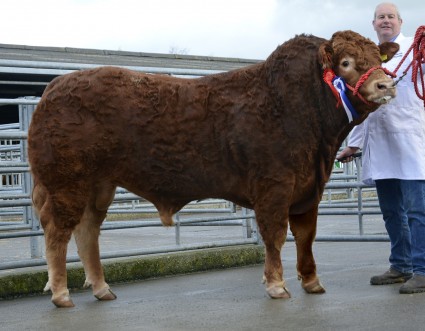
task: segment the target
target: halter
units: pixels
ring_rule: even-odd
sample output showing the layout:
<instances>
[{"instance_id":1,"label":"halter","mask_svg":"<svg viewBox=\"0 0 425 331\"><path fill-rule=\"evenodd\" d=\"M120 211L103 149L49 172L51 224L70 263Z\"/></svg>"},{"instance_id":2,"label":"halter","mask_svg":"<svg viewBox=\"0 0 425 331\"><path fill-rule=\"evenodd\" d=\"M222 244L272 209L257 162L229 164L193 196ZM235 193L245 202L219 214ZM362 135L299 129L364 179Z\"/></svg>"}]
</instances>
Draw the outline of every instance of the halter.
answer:
<instances>
[{"instance_id":1,"label":"halter","mask_svg":"<svg viewBox=\"0 0 425 331\"><path fill-rule=\"evenodd\" d=\"M362 75L356 84L357 85L353 88L349 85L347 83L347 87L352 91L354 96L358 96L363 102L369 105L374 104L373 102L369 102L363 98L363 96L358 92L360 88L367 79L368 79L372 72L379 69L384 71L385 74L394 78L396 77L396 74L383 67L371 67L366 73Z\"/></svg>"},{"instance_id":2,"label":"halter","mask_svg":"<svg viewBox=\"0 0 425 331\"><path fill-rule=\"evenodd\" d=\"M353 87L345 82L342 77L337 76L332 69L325 69L323 75L323 79L328 86L330 87L332 92L337 100L337 107L343 105L349 119L349 122L358 117L358 114L352 105L345 93L347 88L364 103L368 105L376 105L376 103L367 101L359 92L359 89L374 71L379 69L384 71L384 73L392 77L395 77L395 74L385 68L381 67L371 67L366 73L361 76L354 87Z\"/></svg>"}]
</instances>

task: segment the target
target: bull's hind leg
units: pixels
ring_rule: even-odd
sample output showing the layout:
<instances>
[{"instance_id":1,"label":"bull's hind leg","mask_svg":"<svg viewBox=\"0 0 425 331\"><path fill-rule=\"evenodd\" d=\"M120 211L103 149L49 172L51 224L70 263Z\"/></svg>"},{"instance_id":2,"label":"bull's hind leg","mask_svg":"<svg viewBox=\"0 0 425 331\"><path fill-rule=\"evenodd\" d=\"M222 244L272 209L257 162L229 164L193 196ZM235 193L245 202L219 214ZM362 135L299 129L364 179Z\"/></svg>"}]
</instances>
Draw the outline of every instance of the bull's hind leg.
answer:
<instances>
[{"instance_id":1,"label":"bull's hind leg","mask_svg":"<svg viewBox=\"0 0 425 331\"><path fill-rule=\"evenodd\" d=\"M316 264L313 255L312 247L316 233L318 208L316 207L306 213L298 215L290 215L290 227L295 239L297 251L297 266L298 276L301 281L301 284L304 290L309 293L324 293L325 290L316 273Z\"/></svg>"},{"instance_id":2,"label":"bull's hind leg","mask_svg":"<svg viewBox=\"0 0 425 331\"><path fill-rule=\"evenodd\" d=\"M68 288L67 287L67 283L66 260L67 248L71 235L71 230L67 229L61 229L55 226L56 225L49 221L48 225L44 226L44 231L46 250L46 258L48 266L48 281L44 289L45 293L51 289L52 295L51 301L58 307L73 307L74 305L70 297ZM44 217L43 212L40 217Z\"/></svg>"},{"instance_id":3,"label":"bull's hind leg","mask_svg":"<svg viewBox=\"0 0 425 331\"><path fill-rule=\"evenodd\" d=\"M54 195L48 193L46 189L40 185L36 185L33 194L34 204L39 213L41 223L43 227L46 247L46 258L48 266L48 281L44 291L52 290L52 302L58 307L73 307L74 305L70 297L67 285L66 258L67 248L72 232L73 227L77 224L84 210L84 204L80 199L71 197L68 190L56 191Z\"/></svg>"},{"instance_id":4,"label":"bull's hind leg","mask_svg":"<svg viewBox=\"0 0 425 331\"><path fill-rule=\"evenodd\" d=\"M269 208L263 205L255 209L258 226L265 245L265 258L264 275L263 279L266 284L266 290L271 298L290 298L290 293L286 287L286 283L283 277L283 268L281 258L281 249L286 239L288 224L288 217L282 217L281 211L276 211L276 205Z\"/></svg>"},{"instance_id":5,"label":"bull's hind leg","mask_svg":"<svg viewBox=\"0 0 425 331\"><path fill-rule=\"evenodd\" d=\"M107 184L97 186L86 206L82 219L74 231L74 235L77 245L79 255L84 267L86 278L84 285L86 288L91 286L95 297L99 300L112 300L116 299L115 294L111 291L109 286L105 281L104 274L100 259L99 244L100 226L106 216L107 210L113 199L115 192L115 187Z\"/></svg>"}]
</instances>

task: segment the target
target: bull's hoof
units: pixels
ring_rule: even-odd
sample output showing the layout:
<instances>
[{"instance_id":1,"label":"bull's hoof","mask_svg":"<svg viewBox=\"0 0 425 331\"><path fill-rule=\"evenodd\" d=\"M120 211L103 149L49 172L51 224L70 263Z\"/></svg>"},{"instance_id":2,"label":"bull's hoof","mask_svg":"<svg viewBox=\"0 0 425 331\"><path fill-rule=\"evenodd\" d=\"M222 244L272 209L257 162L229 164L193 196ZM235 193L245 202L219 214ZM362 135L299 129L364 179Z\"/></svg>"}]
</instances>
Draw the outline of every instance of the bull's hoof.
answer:
<instances>
[{"instance_id":1,"label":"bull's hoof","mask_svg":"<svg viewBox=\"0 0 425 331\"><path fill-rule=\"evenodd\" d=\"M48 281L45 286L43 290L43 292L47 292L51 290L51 286L49 281Z\"/></svg>"},{"instance_id":2,"label":"bull's hoof","mask_svg":"<svg viewBox=\"0 0 425 331\"><path fill-rule=\"evenodd\" d=\"M304 290L308 293L313 294L321 294L326 292L325 288L323 286L319 280L320 279L316 279L311 282L307 283L302 282L302 286Z\"/></svg>"},{"instance_id":3,"label":"bull's hoof","mask_svg":"<svg viewBox=\"0 0 425 331\"><path fill-rule=\"evenodd\" d=\"M273 285L275 286L268 287L267 290L268 295L273 299L287 299L291 298L291 295L289 291L285 286L279 285Z\"/></svg>"},{"instance_id":4,"label":"bull's hoof","mask_svg":"<svg viewBox=\"0 0 425 331\"><path fill-rule=\"evenodd\" d=\"M101 301L115 300L117 297L111 290L108 286L107 288L104 288L98 292L94 294L95 298Z\"/></svg>"},{"instance_id":5,"label":"bull's hoof","mask_svg":"<svg viewBox=\"0 0 425 331\"><path fill-rule=\"evenodd\" d=\"M59 308L71 308L75 306L69 295L61 295L61 296L54 298L52 298L52 301L55 306Z\"/></svg>"}]
</instances>

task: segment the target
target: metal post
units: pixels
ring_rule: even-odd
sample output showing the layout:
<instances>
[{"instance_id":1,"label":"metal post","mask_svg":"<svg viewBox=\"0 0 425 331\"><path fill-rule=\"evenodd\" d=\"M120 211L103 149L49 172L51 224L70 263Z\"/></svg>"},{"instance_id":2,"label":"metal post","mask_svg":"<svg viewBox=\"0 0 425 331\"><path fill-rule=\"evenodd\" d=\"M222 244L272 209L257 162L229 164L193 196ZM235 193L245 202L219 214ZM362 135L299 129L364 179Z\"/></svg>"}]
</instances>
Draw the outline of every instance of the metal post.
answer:
<instances>
[{"instance_id":1,"label":"metal post","mask_svg":"<svg viewBox=\"0 0 425 331\"><path fill-rule=\"evenodd\" d=\"M29 125L34 111L36 106L31 104L19 105L20 130L28 132ZM32 231L40 231L40 223L38 218L32 206L25 206L23 212L23 218L24 222L30 225ZM30 244L31 258L42 258L42 240L40 236L31 236L30 239ZM31 175L28 171L22 174L23 178L23 192L30 195L32 194L33 184ZM22 139L20 144L21 148L20 153L22 162L28 162L27 153L27 148L28 144L26 139ZM24 99L35 99L37 98L31 97L27 97Z\"/></svg>"},{"instance_id":2,"label":"metal post","mask_svg":"<svg viewBox=\"0 0 425 331\"><path fill-rule=\"evenodd\" d=\"M257 243L258 244L262 245L264 244L258 230L258 228L255 217L255 213L251 210L246 208L242 208L242 212L244 216L251 215L253 216L251 217L246 219L247 223L247 225L245 229L243 226L244 232L245 235L246 233L247 238L254 238Z\"/></svg>"},{"instance_id":3,"label":"metal post","mask_svg":"<svg viewBox=\"0 0 425 331\"><path fill-rule=\"evenodd\" d=\"M361 236L364 235L363 220L363 209L362 192L362 188L360 187L359 186L357 191L358 197L358 217L359 229L359 233ZM357 158L355 162L356 162L357 174L357 182L361 182L361 175L360 171L361 167L361 158Z\"/></svg>"},{"instance_id":4,"label":"metal post","mask_svg":"<svg viewBox=\"0 0 425 331\"><path fill-rule=\"evenodd\" d=\"M358 189L358 215L359 229L359 233L361 236L364 235L363 220L363 212L362 207L363 209L362 200L362 189L360 186Z\"/></svg>"},{"instance_id":5,"label":"metal post","mask_svg":"<svg viewBox=\"0 0 425 331\"><path fill-rule=\"evenodd\" d=\"M176 215L176 216L175 235L176 233L176 245L180 245L181 244L180 233L180 216L178 212Z\"/></svg>"},{"instance_id":6,"label":"metal post","mask_svg":"<svg viewBox=\"0 0 425 331\"><path fill-rule=\"evenodd\" d=\"M242 221L243 226L242 227L243 237L246 238L252 238L252 219L250 218L244 218ZM248 212L246 208L242 208L242 214L243 216L247 216L248 214Z\"/></svg>"},{"instance_id":7,"label":"metal post","mask_svg":"<svg viewBox=\"0 0 425 331\"><path fill-rule=\"evenodd\" d=\"M237 212L237 208L235 203L228 201L229 210L231 210L231 213L235 214Z\"/></svg>"}]
</instances>

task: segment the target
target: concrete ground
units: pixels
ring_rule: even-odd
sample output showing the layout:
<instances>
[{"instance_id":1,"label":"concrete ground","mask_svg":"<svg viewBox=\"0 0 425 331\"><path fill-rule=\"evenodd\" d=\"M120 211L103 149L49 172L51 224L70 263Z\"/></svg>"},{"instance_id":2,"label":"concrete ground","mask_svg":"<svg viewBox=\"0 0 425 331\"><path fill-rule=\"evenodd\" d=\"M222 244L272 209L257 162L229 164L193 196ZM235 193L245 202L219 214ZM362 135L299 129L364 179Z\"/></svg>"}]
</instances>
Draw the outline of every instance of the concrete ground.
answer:
<instances>
[{"instance_id":1,"label":"concrete ground","mask_svg":"<svg viewBox=\"0 0 425 331\"><path fill-rule=\"evenodd\" d=\"M187 330L405 330L425 330L425 293L412 295L399 295L398 290L400 285L374 286L369 285L370 276L386 271L389 248L389 242L315 242L314 249L318 273L328 293L320 295L309 295L302 290L296 276L296 258L294 244L287 241L282 253L287 285L293 296L287 300L272 300L266 295L264 286L261 282L263 264L181 275L111 285L118 297L115 301L99 302L92 296L91 291L73 291L72 296L76 307L69 309L57 309L50 303L50 294L0 301L0 330ZM318 234L358 234L358 228L355 218L346 216L320 216ZM372 216L365 223L365 234L385 234L380 216ZM114 242L126 242L125 232L121 234ZM225 227L219 231L225 233L235 230ZM106 236L111 240L113 230ZM134 236L134 230L125 230Z\"/></svg>"}]
</instances>

